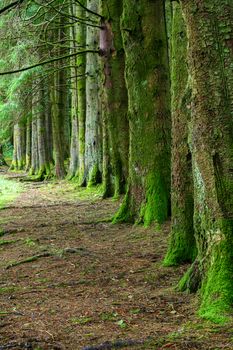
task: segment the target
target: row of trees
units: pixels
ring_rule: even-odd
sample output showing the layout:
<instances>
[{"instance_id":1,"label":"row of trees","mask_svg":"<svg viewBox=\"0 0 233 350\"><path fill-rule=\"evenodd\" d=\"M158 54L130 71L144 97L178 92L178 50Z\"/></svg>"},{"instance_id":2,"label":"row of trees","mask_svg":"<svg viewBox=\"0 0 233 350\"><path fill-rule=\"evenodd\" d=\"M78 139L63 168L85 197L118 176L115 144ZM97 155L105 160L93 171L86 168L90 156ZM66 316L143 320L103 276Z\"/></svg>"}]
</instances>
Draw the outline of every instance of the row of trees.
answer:
<instances>
[{"instance_id":1,"label":"row of trees","mask_svg":"<svg viewBox=\"0 0 233 350\"><path fill-rule=\"evenodd\" d=\"M4 56L0 66L3 72L0 85L1 97L1 117L4 127L3 140L11 135L11 129L7 126L14 124L14 152L12 169L25 169L39 180L52 175L62 178L76 179L80 186L88 186L103 182L103 197L125 194L121 207L114 217L114 222L129 221L149 225L154 222L163 223L171 214L172 226L169 247L163 263L168 266L191 262L191 267L178 285L181 290L200 291L201 301L200 313L205 317L222 320L225 313L231 310L233 303L233 134L233 5L227 0L183 0L177 1L151 0L51 0L47 4L34 0L13 2L5 1L5 6L22 4L16 11L8 12L2 17L0 31L5 40L0 44ZM12 77L6 74L6 70L18 72Z\"/></svg>"}]
</instances>

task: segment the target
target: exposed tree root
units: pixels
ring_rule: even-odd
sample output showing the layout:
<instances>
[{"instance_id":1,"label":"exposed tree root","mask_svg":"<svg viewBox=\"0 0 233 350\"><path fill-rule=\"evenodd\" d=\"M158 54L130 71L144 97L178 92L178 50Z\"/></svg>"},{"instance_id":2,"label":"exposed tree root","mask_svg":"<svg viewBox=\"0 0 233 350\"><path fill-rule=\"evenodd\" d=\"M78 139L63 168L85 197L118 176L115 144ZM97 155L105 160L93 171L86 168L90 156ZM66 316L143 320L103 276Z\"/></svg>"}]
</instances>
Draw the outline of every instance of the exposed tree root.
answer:
<instances>
[{"instance_id":1,"label":"exposed tree root","mask_svg":"<svg viewBox=\"0 0 233 350\"><path fill-rule=\"evenodd\" d=\"M54 255L48 252L46 252L44 253L32 256L23 260L17 261L12 263L8 265L7 265L5 269L8 269L13 267L18 266L22 264L29 263L37 260L44 257L49 257Z\"/></svg>"}]
</instances>

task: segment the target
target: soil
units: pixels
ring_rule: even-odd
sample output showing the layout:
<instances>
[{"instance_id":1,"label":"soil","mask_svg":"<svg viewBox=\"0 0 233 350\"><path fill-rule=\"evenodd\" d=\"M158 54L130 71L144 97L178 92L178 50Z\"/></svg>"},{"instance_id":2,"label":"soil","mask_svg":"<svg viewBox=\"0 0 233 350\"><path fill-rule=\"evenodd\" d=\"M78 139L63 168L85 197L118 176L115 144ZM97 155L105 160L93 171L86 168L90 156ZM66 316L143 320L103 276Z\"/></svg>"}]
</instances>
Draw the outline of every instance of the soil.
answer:
<instances>
[{"instance_id":1,"label":"soil","mask_svg":"<svg viewBox=\"0 0 233 350\"><path fill-rule=\"evenodd\" d=\"M119 201L103 200L93 192L86 196L79 196L73 185L64 182L23 183L23 191L16 200L0 210L1 237L0 245L0 350L7 349L61 350L104 349L118 348L127 349L193 349L233 349L232 324L221 326L203 320L197 317L198 296L176 292L175 287L188 265L174 268L162 267L162 260L166 251L170 222L160 227L147 228L126 224L112 225L110 219L119 206ZM22 175L6 174L14 181L19 181Z\"/></svg>"}]
</instances>

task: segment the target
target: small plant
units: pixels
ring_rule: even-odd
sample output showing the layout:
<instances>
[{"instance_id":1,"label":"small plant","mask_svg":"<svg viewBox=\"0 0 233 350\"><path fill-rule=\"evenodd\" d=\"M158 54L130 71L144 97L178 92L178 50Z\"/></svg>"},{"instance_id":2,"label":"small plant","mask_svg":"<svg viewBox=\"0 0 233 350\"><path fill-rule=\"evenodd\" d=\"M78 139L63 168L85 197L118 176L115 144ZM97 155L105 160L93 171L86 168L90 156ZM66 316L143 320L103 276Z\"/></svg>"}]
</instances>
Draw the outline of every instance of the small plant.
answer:
<instances>
[{"instance_id":1,"label":"small plant","mask_svg":"<svg viewBox=\"0 0 233 350\"><path fill-rule=\"evenodd\" d=\"M122 329L126 328L127 326L126 322L122 319L116 322L116 324Z\"/></svg>"},{"instance_id":2,"label":"small plant","mask_svg":"<svg viewBox=\"0 0 233 350\"><path fill-rule=\"evenodd\" d=\"M106 313L102 313L100 316L101 320L106 321L116 321L116 317L119 315L115 312L111 313L105 312Z\"/></svg>"},{"instance_id":3,"label":"small plant","mask_svg":"<svg viewBox=\"0 0 233 350\"><path fill-rule=\"evenodd\" d=\"M28 237L28 238L25 239L25 244L30 247L34 247L36 244L36 242L32 239Z\"/></svg>"}]
</instances>

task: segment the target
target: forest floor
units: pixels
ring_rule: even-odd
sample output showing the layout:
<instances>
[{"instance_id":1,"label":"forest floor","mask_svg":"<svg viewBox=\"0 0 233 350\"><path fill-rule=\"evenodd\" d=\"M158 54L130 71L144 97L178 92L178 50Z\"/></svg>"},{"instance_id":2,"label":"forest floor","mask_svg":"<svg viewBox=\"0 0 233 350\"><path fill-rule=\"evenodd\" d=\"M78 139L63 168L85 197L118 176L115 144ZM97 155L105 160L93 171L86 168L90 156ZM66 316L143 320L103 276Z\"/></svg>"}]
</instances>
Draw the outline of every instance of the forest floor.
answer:
<instances>
[{"instance_id":1,"label":"forest floor","mask_svg":"<svg viewBox=\"0 0 233 350\"><path fill-rule=\"evenodd\" d=\"M197 296L177 292L173 289L188 266L167 269L161 265L166 250L169 228L169 223L159 227L146 228L124 224L112 225L110 219L120 203L112 200L102 200L96 190L75 189L75 184L64 182L45 182L41 183L19 182L22 174L6 173L3 177L9 179L13 187L20 186L21 193L15 199L0 209L0 350L9 349L60 350L111 349L112 344L105 342L110 341L115 342L116 348L131 349L176 349L180 350L193 349L233 349L233 325L218 325L202 320L196 316L198 301ZM105 346L93 347L104 342Z\"/></svg>"}]
</instances>

